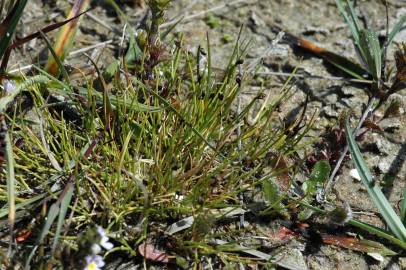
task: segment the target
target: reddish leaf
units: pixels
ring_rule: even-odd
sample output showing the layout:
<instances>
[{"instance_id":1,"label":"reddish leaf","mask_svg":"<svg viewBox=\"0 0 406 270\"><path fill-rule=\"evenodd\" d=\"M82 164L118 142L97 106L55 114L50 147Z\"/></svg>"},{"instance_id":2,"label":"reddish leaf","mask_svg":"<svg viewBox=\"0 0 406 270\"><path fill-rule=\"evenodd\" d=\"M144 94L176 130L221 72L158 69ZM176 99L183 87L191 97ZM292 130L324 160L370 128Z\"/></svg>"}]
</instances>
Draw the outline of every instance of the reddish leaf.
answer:
<instances>
[{"instance_id":1,"label":"reddish leaf","mask_svg":"<svg viewBox=\"0 0 406 270\"><path fill-rule=\"evenodd\" d=\"M364 121L363 126L364 127L368 128L368 129L377 131L382 132L383 132L382 128L378 125L372 121L368 119Z\"/></svg>"},{"instance_id":2,"label":"reddish leaf","mask_svg":"<svg viewBox=\"0 0 406 270\"><path fill-rule=\"evenodd\" d=\"M32 234L32 230L28 229L24 229L19 232L18 233L16 237L16 242L19 243L26 241Z\"/></svg>"},{"instance_id":3,"label":"reddish leaf","mask_svg":"<svg viewBox=\"0 0 406 270\"><path fill-rule=\"evenodd\" d=\"M138 250L139 252L145 259L150 260L156 262L168 263L169 261L169 257L165 252L155 249L155 247L151 244L142 243L142 244L138 246Z\"/></svg>"},{"instance_id":4,"label":"reddish leaf","mask_svg":"<svg viewBox=\"0 0 406 270\"><path fill-rule=\"evenodd\" d=\"M269 234L269 238L272 240L279 241L284 241L289 240L293 238L298 237L298 234L295 232L285 227L282 227L277 231Z\"/></svg>"},{"instance_id":5,"label":"reddish leaf","mask_svg":"<svg viewBox=\"0 0 406 270\"><path fill-rule=\"evenodd\" d=\"M370 253L378 253L382 255L395 255L396 253L388 249L380 243L368 240L362 239L358 239L353 237L341 236L337 236L325 234L321 234L322 239L323 243L337 246L361 252Z\"/></svg>"},{"instance_id":6,"label":"reddish leaf","mask_svg":"<svg viewBox=\"0 0 406 270\"><path fill-rule=\"evenodd\" d=\"M348 59L341 55L321 47L310 41L296 36L290 33L286 32L285 31L284 40L293 45L303 50L311 53L319 57L320 57L338 67L352 76L356 75L356 77L361 78L368 72L358 64ZM272 27L273 31L278 32L282 30L279 26L273 25Z\"/></svg>"}]
</instances>

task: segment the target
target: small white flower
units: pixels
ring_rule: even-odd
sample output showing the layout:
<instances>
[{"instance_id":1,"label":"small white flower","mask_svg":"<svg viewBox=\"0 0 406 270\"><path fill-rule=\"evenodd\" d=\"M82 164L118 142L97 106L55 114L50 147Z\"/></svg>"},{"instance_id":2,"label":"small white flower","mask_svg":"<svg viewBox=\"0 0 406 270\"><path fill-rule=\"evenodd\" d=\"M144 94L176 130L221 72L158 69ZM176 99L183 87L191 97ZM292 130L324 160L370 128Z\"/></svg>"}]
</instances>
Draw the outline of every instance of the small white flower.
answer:
<instances>
[{"instance_id":1,"label":"small white flower","mask_svg":"<svg viewBox=\"0 0 406 270\"><path fill-rule=\"evenodd\" d=\"M207 76L208 70L207 64L207 60L206 56L200 53L200 57L199 61L198 66L200 72L206 74Z\"/></svg>"},{"instance_id":2,"label":"small white flower","mask_svg":"<svg viewBox=\"0 0 406 270\"><path fill-rule=\"evenodd\" d=\"M92 244L91 249L92 254L98 254L100 253L102 249L99 244Z\"/></svg>"},{"instance_id":3,"label":"small white flower","mask_svg":"<svg viewBox=\"0 0 406 270\"><path fill-rule=\"evenodd\" d=\"M86 266L85 266L84 270L100 270L105 264L102 257L98 255L92 255L90 256L86 256L85 258L86 262Z\"/></svg>"},{"instance_id":4,"label":"small white flower","mask_svg":"<svg viewBox=\"0 0 406 270\"><path fill-rule=\"evenodd\" d=\"M183 201L184 197L182 194L180 194L176 193L175 196L175 200L182 201Z\"/></svg>"},{"instance_id":5,"label":"small white flower","mask_svg":"<svg viewBox=\"0 0 406 270\"><path fill-rule=\"evenodd\" d=\"M99 226L97 227L97 231L101 239L99 244L104 248L107 250L109 250L113 248L113 245L110 241L109 243L109 239L106 234L104 230L104 229Z\"/></svg>"},{"instance_id":6,"label":"small white flower","mask_svg":"<svg viewBox=\"0 0 406 270\"><path fill-rule=\"evenodd\" d=\"M16 86L14 81L9 80L5 80L3 83L3 88L6 93L9 94L13 93L16 89Z\"/></svg>"}]
</instances>

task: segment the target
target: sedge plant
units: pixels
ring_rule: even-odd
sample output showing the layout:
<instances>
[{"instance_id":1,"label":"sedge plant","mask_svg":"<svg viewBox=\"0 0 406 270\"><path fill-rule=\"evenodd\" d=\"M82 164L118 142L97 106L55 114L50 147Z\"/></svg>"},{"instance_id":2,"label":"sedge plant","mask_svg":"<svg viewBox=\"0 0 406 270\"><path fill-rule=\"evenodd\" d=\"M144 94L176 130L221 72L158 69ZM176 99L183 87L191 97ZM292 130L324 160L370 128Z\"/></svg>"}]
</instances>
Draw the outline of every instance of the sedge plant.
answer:
<instances>
[{"instance_id":1,"label":"sedge plant","mask_svg":"<svg viewBox=\"0 0 406 270\"><path fill-rule=\"evenodd\" d=\"M24 77L14 93L0 98L0 107L8 124L6 143L8 170L0 172L1 179L10 179L0 187L0 219L11 214L13 228L8 228L13 234L9 258L1 262L4 267L20 265L27 269L73 267L79 265L102 264L96 252L83 243L90 228L105 228L111 243L104 259L116 258L116 254L139 259L142 251L135 249L157 243L166 251L169 262L188 268L202 263L203 256L220 256L223 263L238 260L251 262L224 248L213 246L215 237L233 237L233 232L221 231L219 221L228 222L230 210L245 207L240 195L248 191L258 192L263 182L279 174L277 169L269 171L269 160L278 163L281 158L290 158L299 146L300 139L308 132L308 127L285 126L278 119L277 106L290 95L291 85L290 80L285 84L278 95L253 115L255 104L263 103L261 92L239 111L235 109L238 96L251 79L242 72L242 65L250 44L239 36L224 72L218 75L212 67L211 48L209 36L205 45L206 55L194 55L185 48L183 34L161 34L159 29L165 11L170 1L148 1L155 15L149 28L139 32L146 34L131 35L127 54L103 71L92 58L94 73L74 81L64 68L60 58L43 30L37 34L44 39L61 74L61 78L40 67L35 67L36 75ZM171 224L189 216L194 217L191 225L170 235L167 231ZM27 109L24 97L29 97L31 102ZM283 166L285 173L290 167ZM103 230L102 239L107 237Z\"/></svg>"}]
</instances>

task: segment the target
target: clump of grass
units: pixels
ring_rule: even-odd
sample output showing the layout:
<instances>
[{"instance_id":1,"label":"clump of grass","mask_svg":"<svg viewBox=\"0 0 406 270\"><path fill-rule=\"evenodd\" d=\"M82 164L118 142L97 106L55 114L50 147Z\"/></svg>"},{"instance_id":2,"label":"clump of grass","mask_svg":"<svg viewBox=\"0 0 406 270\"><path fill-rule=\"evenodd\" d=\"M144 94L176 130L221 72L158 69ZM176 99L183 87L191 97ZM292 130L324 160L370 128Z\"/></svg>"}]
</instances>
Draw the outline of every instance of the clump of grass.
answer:
<instances>
[{"instance_id":1,"label":"clump of grass","mask_svg":"<svg viewBox=\"0 0 406 270\"><path fill-rule=\"evenodd\" d=\"M300 140L308 130L296 123L287 127L277 121L276 106L290 94L289 80L280 91L280 95L252 115L254 104L261 101L261 92L246 107L238 109L238 98L242 88L249 80L241 66L249 45L238 38L224 73L220 75L213 72L209 37L206 46L207 55L193 55L183 47L184 40L181 34L166 42L158 30L169 1L149 1L153 13L151 25L145 35L132 36L127 54L122 61L117 61L104 74L94 63L96 75L86 78L80 83L70 80L57 55L48 44L64 77L59 79L37 67L38 75L22 79L25 86L13 95L1 98L12 138L12 153L15 160L15 237L10 258L2 263L6 267L22 262L27 268L56 267L73 267L78 260L88 260L79 257L87 252L79 234L96 225L106 228L115 247L106 252L107 259L119 254L141 259L136 247L142 244L145 248L152 243L163 249L175 264L181 261L185 268L200 264L204 255L210 256L220 252L223 262L239 259L236 255L215 247L213 239L222 235L216 233L216 223L227 215L214 212L227 212L245 205L241 195L248 190L259 192L262 183L279 174L279 169L268 171L269 161L275 163L294 154ZM172 223L190 216L194 217L192 225L175 234L164 233ZM1 213L9 213L5 191L1 189L2 203ZM30 100L31 106L26 107L23 96ZM31 237L20 237L27 229ZM285 188L290 186L290 179L285 179ZM285 173L290 168L286 165L280 169Z\"/></svg>"}]
</instances>

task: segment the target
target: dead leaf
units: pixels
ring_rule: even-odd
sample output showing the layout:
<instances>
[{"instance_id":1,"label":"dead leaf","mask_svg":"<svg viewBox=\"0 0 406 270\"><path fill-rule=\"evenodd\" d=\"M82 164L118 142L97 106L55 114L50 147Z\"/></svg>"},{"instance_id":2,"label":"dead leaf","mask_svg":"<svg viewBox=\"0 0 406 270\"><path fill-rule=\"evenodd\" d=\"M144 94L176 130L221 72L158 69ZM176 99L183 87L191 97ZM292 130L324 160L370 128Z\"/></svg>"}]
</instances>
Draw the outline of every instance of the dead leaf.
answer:
<instances>
[{"instance_id":1,"label":"dead leaf","mask_svg":"<svg viewBox=\"0 0 406 270\"><path fill-rule=\"evenodd\" d=\"M16 242L18 243L25 242L32 234L32 230L30 229L24 229L19 232L18 233L16 237Z\"/></svg>"},{"instance_id":2,"label":"dead leaf","mask_svg":"<svg viewBox=\"0 0 406 270\"><path fill-rule=\"evenodd\" d=\"M169 261L169 256L164 252L157 249L151 244L142 243L142 244L138 246L138 250L139 252L145 259L150 260L156 262L168 263Z\"/></svg>"},{"instance_id":3,"label":"dead leaf","mask_svg":"<svg viewBox=\"0 0 406 270\"><path fill-rule=\"evenodd\" d=\"M277 156L271 157L270 161L272 165L271 165L273 169L276 173L276 183L279 188L281 192L285 192L289 190L291 182L290 180L289 171L289 162L284 156L280 155L281 156Z\"/></svg>"},{"instance_id":4,"label":"dead leaf","mask_svg":"<svg viewBox=\"0 0 406 270\"><path fill-rule=\"evenodd\" d=\"M298 237L298 234L295 232L285 227L281 227L278 231L270 233L269 236L270 239L280 241L284 241L289 240L293 238Z\"/></svg>"},{"instance_id":5,"label":"dead leaf","mask_svg":"<svg viewBox=\"0 0 406 270\"><path fill-rule=\"evenodd\" d=\"M397 254L397 253L387 248L383 245L379 243L374 241L345 236L338 236L325 234L321 234L322 239L323 243L337 246L357 251L367 253L375 253L380 254L384 256L392 256Z\"/></svg>"},{"instance_id":6,"label":"dead leaf","mask_svg":"<svg viewBox=\"0 0 406 270\"><path fill-rule=\"evenodd\" d=\"M364 121L363 126L364 127L368 128L368 129L380 132L383 132L383 129L378 125L372 121L368 119Z\"/></svg>"}]
</instances>

